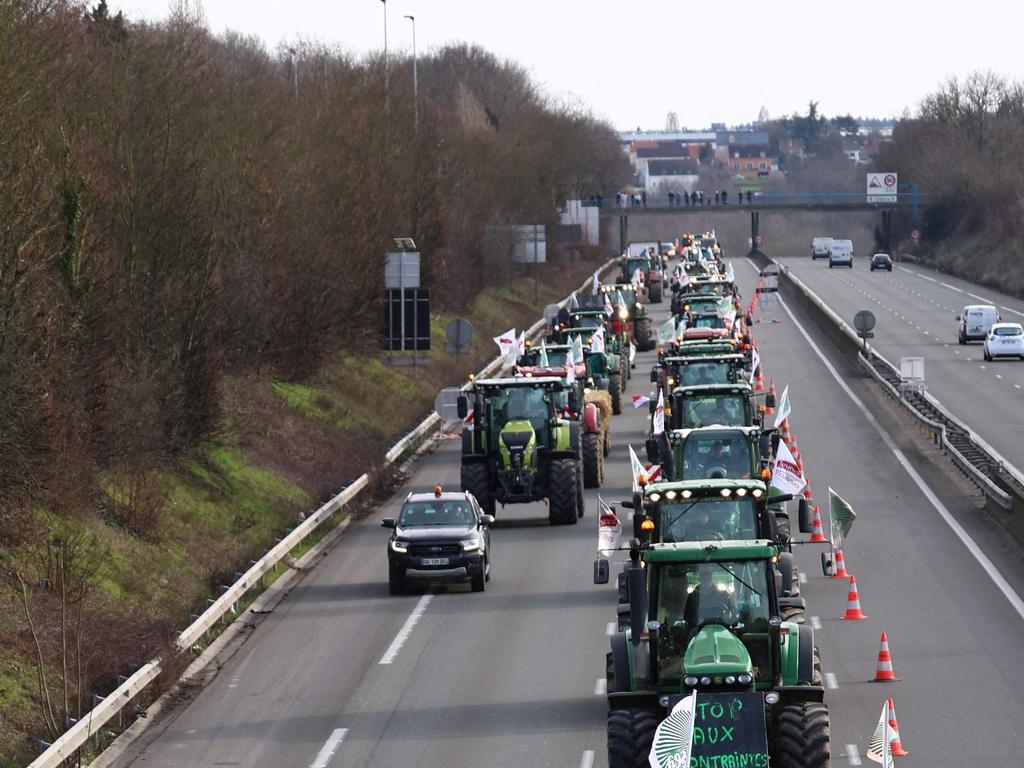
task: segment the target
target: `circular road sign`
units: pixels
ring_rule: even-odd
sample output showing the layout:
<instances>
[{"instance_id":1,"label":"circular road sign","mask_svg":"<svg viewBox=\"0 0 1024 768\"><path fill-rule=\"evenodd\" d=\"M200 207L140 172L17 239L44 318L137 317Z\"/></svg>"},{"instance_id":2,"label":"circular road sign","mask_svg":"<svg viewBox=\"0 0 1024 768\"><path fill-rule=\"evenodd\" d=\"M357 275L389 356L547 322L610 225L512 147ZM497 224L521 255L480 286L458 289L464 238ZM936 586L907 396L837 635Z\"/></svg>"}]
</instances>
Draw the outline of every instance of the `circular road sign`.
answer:
<instances>
[{"instance_id":1,"label":"circular road sign","mask_svg":"<svg viewBox=\"0 0 1024 768\"><path fill-rule=\"evenodd\" d=\"M446 326L446 336L448 341L453 345L461 347L467 346L472 337L472 326L468 321L462 318L453 318Z\"/></svg>"},{"instance_id":2,"label":"circular road sign","mask_svg":"<svg viewBox=\"0 0 1024 768\"><path fill-rule=\"evenodd\" d=\"M883 177L883 182L886 187L892 187L896 184L897 180L896 176L892 174L888 174Z\"/></svg>"},{"instance_id":3,"label":"circular road sign","mask_svg":"<svg viewBox=\"0 0 1024 768\"><path fill-rule=\"evenodd\" d=\"M862 310L857 312L854 318L854 328L860 333L866 333L871 331L874 327L876 323L876 319L872 312L866 310Z\"/></svg>"}]
</instances>

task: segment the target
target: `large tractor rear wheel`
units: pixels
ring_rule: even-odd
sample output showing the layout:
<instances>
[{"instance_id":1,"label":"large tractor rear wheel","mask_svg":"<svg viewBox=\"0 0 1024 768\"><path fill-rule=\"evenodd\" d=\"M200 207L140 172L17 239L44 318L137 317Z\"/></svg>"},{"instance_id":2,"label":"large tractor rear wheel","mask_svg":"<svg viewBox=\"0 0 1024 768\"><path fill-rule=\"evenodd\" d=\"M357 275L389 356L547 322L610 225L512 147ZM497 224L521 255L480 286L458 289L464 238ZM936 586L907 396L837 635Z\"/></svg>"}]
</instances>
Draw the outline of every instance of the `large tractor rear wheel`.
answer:
<instances>
[{"instance_id":1,"label":"large tractor rear wheel","mask_svg":"<svg viewBox=\"0 0 1024 768\"><path fill-rule=\"evenodd\" d=\"M797 702L784 705L779 716L779 728L775 741L775 753L771 764L780 768L828 768L830 764L830 728L828 708L825 704L817 702Z\"/></svg>"},{"instance_id":2,"label":"large tractor rear wheel","mask_svg":"<svg viewBox=\"0 0 1024 768\"><path fill-rule=\"evenodd\" d=\"M623 709L610 711L607 717L608 763L609 768L647 768L654 737L659 721L658 717L653 711L642 709Z\"/></svg>"},{"instance_id":3,"label":"large tractor rear wheel","mask_svg":"<svg viewBox=\"0 0 1024 768\"><path fill-rule=\"evenodd\" d=\"M486 462L474 462L472 463L463 463L461 467L461 484L462 490L471 492L476 498L485 514L495 515L495 501L492 493L489 468Z\"/></svg>"},{"instance_id":4,"label":"large tractor rear wheel","mask_svg":"<svg viewBox=\"0 0 1024 768\"><path fill-rule=\"evenodd\" d=\"M599 488L603 480L603 455L601 443L601 434L594 432L588 432L583 435L583 457L584 485L588 488Z\"/></svg>"},{"instance_id":5,"label":"large tractor rear wheel","mask_svg":"<svg viewBox=\"0 0 1024 768\"><path fill-rule=\"evenodd\" d=\"M641 351L648 351L654 348L655 344L652 334L652 322L650 317L644 317L635 319L634 330L637 347Z\"/></svg>"},{"instance_id":6,"label":"large tractor rear wheel","mask_svg":"<svg viewBox=\"0 0 1024 768\"><path fill-rule=\"evenodd\" d=\"M549 468L548 476L549 522L554 525L575 524L578 518L577 502L577 461L570 458L552 459Z\"/></svg>"},{"instance_id":7,"label":"large tractor rear wheel","mask_svg":"<svg viewBox=\"0 0 1024 768\"><path fill-rule=\"evenodd\" d=\"M618 372L613 372L609 378L609 385L608 390L610 395L612 406L612 412L616 415L621 414L622 410L622 375Z\"/></svg>"},{"instance_id":8,"label":"large tractor rear wheel","mask_svg":"<svg viewBox=\"0 0 1024 768\"><path fill-rule=\"evenodd\" d=\"M651 303L661 303L663 296L663 287L662 282L660 279L651 283L649 290L649 296Z\"/></svg>"}]
</instances>

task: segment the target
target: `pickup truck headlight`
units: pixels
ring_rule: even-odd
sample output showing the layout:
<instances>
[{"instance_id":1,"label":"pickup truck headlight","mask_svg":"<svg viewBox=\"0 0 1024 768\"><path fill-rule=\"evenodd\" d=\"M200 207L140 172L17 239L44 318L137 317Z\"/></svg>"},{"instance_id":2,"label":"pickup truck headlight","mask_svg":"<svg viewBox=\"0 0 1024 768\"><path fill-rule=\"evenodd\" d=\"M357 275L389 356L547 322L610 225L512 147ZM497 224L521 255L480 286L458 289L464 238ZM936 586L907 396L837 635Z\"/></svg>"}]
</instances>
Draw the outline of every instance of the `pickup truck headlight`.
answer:
<instances>
[{"instance_id":1,"label":"pickup truck headlight","mask_svg":"<svg viewBox=\"0 0 1024 768\"><path fill-rule=\"evenodd\" d=\"M400 541L392 541L390 546L392 550L397 553L407 553L408 549L408 543Z\"/></svg>"},{"instance_id":2,"label":"pickup truck headlight","mask_svg":"<svg viewBox=\"0 0 1024 768\"><path fill-rule=\"evenodd\" d=\"M464 552L471 552L479 550L480 546L479 538L473 538L462 540L460 543Z\"/></svg>"}]
</instances>

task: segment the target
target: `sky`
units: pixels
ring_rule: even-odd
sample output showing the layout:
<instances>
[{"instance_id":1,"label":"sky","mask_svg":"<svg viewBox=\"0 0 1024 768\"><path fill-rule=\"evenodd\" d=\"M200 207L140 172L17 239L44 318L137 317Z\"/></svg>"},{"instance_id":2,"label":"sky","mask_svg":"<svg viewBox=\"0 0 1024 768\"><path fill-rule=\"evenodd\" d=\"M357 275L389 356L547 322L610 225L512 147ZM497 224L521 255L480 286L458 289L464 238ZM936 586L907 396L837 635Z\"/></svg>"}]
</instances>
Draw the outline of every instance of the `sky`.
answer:
<instances>
[{"instance_id":1,"label":"sky","mask_svg":"<svg viewBox=\"0 0 1024 768\"><path fill-rule=\"evenodd\" d=\"M525 66L551 97L579 100L621 130L663 130L668 112L675 112L683 128L702 129L717 121L732 125L754 121L763 105L772 117L806 112L809 100L817 101L820 114L889 117L915 111L922 98L935 91L946 78L986 69L1014 80L1024 76L1019 41L1024 5L986 0L954 5L948 0L863 0L856 2L777 0L688 3L676 0L387 0L294 0L202 0L207 25L215 34L230 30L261 38L269 49L303 39L333 44L359 55L383 49L385 6L389 52L412 51L412 22L402 17L414 14L420 53L456 40L474 43ZM174 0L107 0L110 7L134 19L165 19Z\"/></svg>"}]
</instances>

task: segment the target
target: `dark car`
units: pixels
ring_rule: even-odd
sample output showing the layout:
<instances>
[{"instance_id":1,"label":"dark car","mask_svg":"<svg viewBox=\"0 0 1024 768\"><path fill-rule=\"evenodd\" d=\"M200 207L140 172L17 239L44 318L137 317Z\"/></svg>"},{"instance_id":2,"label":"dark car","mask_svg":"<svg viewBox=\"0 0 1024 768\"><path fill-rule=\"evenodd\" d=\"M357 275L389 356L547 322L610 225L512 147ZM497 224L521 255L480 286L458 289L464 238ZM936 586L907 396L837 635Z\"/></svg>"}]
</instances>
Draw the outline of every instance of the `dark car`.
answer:
<instances>
[{"instance_id":1,"label":"dark car","mask_svg":"<svg viewBox=\"0 0 1024 768\"><path fill-rule=\"evenodd\" d=\"M870 264L870 270L883 269L891 272L893 268L892 258L887 253L877 253L872 256Z\"/></svg>"},{"instance_id":2,"label":"dark car","mask_svg":"<svg viewBox=\"0 0 1024 768\"><path fill-rule=\"evenodd\" d=\"M468 581L474 591L483 591L489 578L490 554L489 526L494 522L493 516L484 514L474 496L467 492L443 492L439 485L430 493L410 493L406 498L398 518L383 518L381 525L392 530L387 546L389 569L389 586L391 594L401 594L407 582Z\"/></svg>"}]
</instances>

